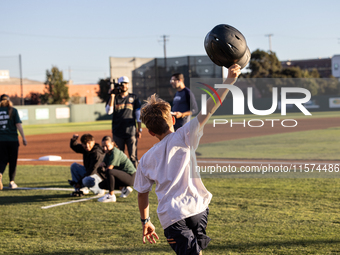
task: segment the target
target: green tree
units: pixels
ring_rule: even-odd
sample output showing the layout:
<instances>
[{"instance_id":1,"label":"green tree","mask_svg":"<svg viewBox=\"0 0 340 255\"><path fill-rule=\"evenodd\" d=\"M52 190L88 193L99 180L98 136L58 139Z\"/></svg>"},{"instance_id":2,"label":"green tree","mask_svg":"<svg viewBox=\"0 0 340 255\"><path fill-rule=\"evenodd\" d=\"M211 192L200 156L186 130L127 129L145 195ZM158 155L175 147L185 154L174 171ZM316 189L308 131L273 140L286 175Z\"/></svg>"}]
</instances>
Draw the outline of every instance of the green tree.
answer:
<instances>
[{"instance_id":1,"label":"green tree","mask_svg":"<svg viewBox=\"0 0 340 255\"><path fill-rule=\"evenodd\" d=\"M305 70L295 66L284 68L282 68L281 64L274 52L266 52L258 49L251 53L251 59L249 65L250 72L242 75L245 78L256 78L251 80L260 92L262 97L271 97L273 87L302 87L307 89L311 92L312 96L335 93L338 89L338 82L334 80L325 81L321 78L316 68L311 71ZM281 78L279 79L267 79L269 78Z\"/></svg>"},{"instance_id":2,"label":"green tree","mask_svg":"<svg viewBox=\"0 0 340 255\"><path fill-rule=\"evenodd\" d=\"M65 104L69 98L68 88L67 83L68 82L63 79L63 74L57 67L53 66L51 70L46 70L45 95L44 93L41 97L41 103L44 104Z\"/></svg>"},{"instance_id":3,"label":"green tree","mask_svg":"<svg viewBox=\"0 0 340 255\"><path fill-rule=\"evenodd\" d=\"M302 78L306 76L307 75L306 71L301 70L300 67L298 67L292 66L294 67L289 67L282 70L281 73L281 77L284 78Z\"/></svg>"},{"instance_id":4,"label":"green tree","mask_svg":"<svg viewBox=\"0 0 340 255\"><path fill-rule=\"evenodd\" d=\"M278 79L267 79L270 78L276 78L280 77L280 75L282 68L281 63L278 59L275 53L271 51L267 52L258 49L251 53L251 57L248 68L250 72L243 75L240 77L246 78L250 78L260 92L262 97L271 97L272 93L272 87L281 87L280 80Z\"/></svg>"},{"instance_id":5,"label":"green tree","mask_svg":"<svg viewBox=\"0 0 340 255\"><path fill-rule=\"evenodd\" d=\"M334 77L332 77L330 78L317 80L319 81L319 85L318 90L319 88L318 95L340 95L340 81Z\"/></svg>"},{"instance_id":6,"label":"green tree","mask_svg":"<svg viewBox=\"0 0 340 255\"><path fill-rule=\"evenodd\" d=\"M249 69L251 70L250 74L250 78L276 78L277 75L281 72L282 68L281 63L278 59L275 53L271 51L267 52L258 49L251 53L251 59L249 65Z\"/></svg>"}]
</instances>

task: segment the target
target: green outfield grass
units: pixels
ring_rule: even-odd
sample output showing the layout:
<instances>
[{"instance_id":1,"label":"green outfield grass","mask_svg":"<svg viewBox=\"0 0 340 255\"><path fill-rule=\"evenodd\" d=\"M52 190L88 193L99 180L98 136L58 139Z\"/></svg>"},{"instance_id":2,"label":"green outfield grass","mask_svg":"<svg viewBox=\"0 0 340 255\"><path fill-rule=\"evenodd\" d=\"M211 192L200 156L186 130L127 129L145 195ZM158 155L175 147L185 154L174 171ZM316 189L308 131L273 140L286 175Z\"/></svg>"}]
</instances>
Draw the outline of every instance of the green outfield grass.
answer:
<instances>
[{"instance_id":1,"label":"green outfield grass","mask_svg":"<svg viewBox=\"0 0 340 255\"><path fill-rule=\"evenodd\" d=\"M250 114L242 115L214 115L209 119L208 123L213 123L213 120L218 118L219 119L226 119L228 120L232 119L234 121L244 120L259 119L263 120L268 119L302 119L329 118L340 117L340 111L329 111L325 112L311 112L312 115L305 115L301 112L295 112L289 113L288 111L287 115L282 115L279 113L271 114L266 116Z\"/></svg>"},{"instance_id":2,"label":"green outfield grass","mask_svg":"<svg viewBox=\"0 0 340 255\"><path fill-rule=\"evenodd\" d=\"M340 179L324 178L292 178L288 179L272 178L268 179L242 178L232 179L211 178L202 180L213 195L210 210L207 233L213 239L203 254L340 254L340 222L339 209ZM0 254L65 254L174 254L165 239L156 214L157 200L153 191L150 197L151 217L160 239L156 245L141 244L141 226L137 204L137 195L135 191L126 199L118 199L117 203L100 203L94 200L66 205L43 210L40 207L73 200L68 191L22 190L2 190L0 194L1 224L0 239ZM58 166L18 166L16 181L20 187L50 187L69 188L67 181L70 177L69 168ZM3 180L6 187L8 182L7 169Z\"/></svg>"},{"instance_id":3,"label":"green outfield grass","mask_svg":"<svg viewBox=\"0 0 340 255\"><path fill-rule=\"evenodd\" d=\"M25 135L48 134L60 133L75 132L87 131L104 130L111 130L111 120L104 120L106 121L84 122L73 123L55 124L51 124L29 125L23 125L25 133ZM317 118L336 117L340 116L340 111L331 111L329 112L313 112L311 116L306 116L302 113L289 113L285 116L281 116L280 114L274 114L270 115L270 119L286 119L291 118L295 119L308 118ZM231 119L235 120L246 119L244 120L254 119L254 115L249 114L244 116L222 115L214 115L215 119L217 117L221 119ZM256 116L256 119L268 119L268 116ZM213 121L213 117L209 121L211 124Z\"/></svg>"},{"instance_id":4,"label":"green outfield grass","mask_svg":"<svg viewBox=\"0 0 340 255\"><path fill-rule=\"evenodd\" d=\"M63 133L74 132L90 131L103 130L111 130L111 125L112 121L104 120L106 121L84 122L71 123L57 124L52 124L30 125L23 125L25 135L47 134Z\"/></svg>"},{"instance_id":5,"label":"green outfield grass","mask_svg":"<svg viewBox=\"0 0 340 255\"><path fill-rule=\"evenodd\" d=\"M303 131L283 134L271 135L218 142L206 144L200 144L197 150L199 154L198 158L225 158L277 159L297 159L320 160L340 160L340 127L321 130Z\"/></svg>"}]
</instances>

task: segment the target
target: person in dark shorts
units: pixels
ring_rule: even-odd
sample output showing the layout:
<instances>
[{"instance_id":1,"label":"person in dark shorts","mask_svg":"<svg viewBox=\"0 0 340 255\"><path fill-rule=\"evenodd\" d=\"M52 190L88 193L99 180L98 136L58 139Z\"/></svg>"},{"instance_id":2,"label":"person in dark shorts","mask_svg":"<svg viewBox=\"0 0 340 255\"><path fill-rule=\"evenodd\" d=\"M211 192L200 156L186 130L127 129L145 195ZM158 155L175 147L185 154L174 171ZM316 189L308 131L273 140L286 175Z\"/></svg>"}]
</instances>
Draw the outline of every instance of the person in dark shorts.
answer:
<instances>
[{"instance_id":1,"label":"person in dark shorts","mask_svg":"<svg viewBox=\"0 0 340 255\"><path fill-rule=\"evenodd\" d=\"M197 148L205 125L211 116L222 103L218 102L215 106L213 99L209 98L206 105L207 115L201 112L194 118L175 132L173 127L175 120L170 111L170 104L152 95L141 109L141 119L148 129L150 134L157 137L160 141L143 155L138 166L135 179L134 188L138 193L138 203L143 230L142 240L144 244L146 239L151 243L155 243L158 236L149 216L149 194L154 184L158 202L157 214L169 244L177 254L200 254L209 244L210 240L205 231L208 222L209 204L213 195L205 187L200 177L200 173L195 171L197 165L196 156L194 152ZM241 72L240 65L234 64L228 70L228 77L223 83L234 84ZM221 88L216 91L221 99L225 99L229 89Z\"/></svg>"}]
</instances>

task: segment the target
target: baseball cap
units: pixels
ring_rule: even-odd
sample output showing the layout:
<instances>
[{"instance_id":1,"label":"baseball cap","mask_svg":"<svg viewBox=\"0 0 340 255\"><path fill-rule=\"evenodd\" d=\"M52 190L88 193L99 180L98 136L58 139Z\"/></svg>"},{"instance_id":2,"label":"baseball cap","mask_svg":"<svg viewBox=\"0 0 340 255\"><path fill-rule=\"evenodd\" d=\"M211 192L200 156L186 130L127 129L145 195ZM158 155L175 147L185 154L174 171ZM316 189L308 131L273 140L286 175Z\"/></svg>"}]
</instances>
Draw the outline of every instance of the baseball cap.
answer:
<instances>
[{"instance_id":1,"label":"baseball cap","mask_svg":"<svg viewBox=\"0 0 340 255\"><path fill-rule=\"evenodd\" d=\"M123 76L119 78L118 81L119 85L121 83L129 83L129 78L127 76Z\"/></svg>"},{"instance_id":2,"label":"baseball cap","mask_svg":"<svg viewBox=\"0 0 340 255\"><path fill-rule=\"evenodd\" d=\"M5 99L9 100L9 96L6 94L2 94L4 95L1 95L0 101L5 100Z\"/></svg>"}]
</instances>

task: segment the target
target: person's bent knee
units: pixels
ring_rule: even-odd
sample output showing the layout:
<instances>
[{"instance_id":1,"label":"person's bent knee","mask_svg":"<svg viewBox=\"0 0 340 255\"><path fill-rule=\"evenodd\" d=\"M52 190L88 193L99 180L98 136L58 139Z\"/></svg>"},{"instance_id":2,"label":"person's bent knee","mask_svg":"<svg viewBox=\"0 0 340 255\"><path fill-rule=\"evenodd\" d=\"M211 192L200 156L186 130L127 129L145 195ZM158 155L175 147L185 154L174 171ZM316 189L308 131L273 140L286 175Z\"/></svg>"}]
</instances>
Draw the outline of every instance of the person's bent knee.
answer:
<instances>
[{"instance_id":1,"label":"person's bent knee","mask_svg":"<svg viewBox=\"0 0 340 255\"><path fill-rule=\"evenodd\" d=\"M104 180L105 181L100 182L98 185L99 188L102 189L109 189L108 181Z\"/></svg>"},{"instance_id":2,"label":"person's bent knee","mask_svg":"<svg viewBox=\"0 0 340 255\"><path fill-rule=\"evenodd\" d=\"M72 163L70 167L71 172L74 172L78 166L80 164L76 163Z\"/></svg>"},{"instance_id":3,"label":"person's bent knee","mask_svg":"<svg viewBox=\"0 0 340 255\"><path fill-rule=\"evenodd\" d=\"M95 186L95 182L94 178L93 178L89 176L85 177L82 179L82 182L85 187L89 187L90 188L94 186Z\"/></svg>"}]
</instances>

